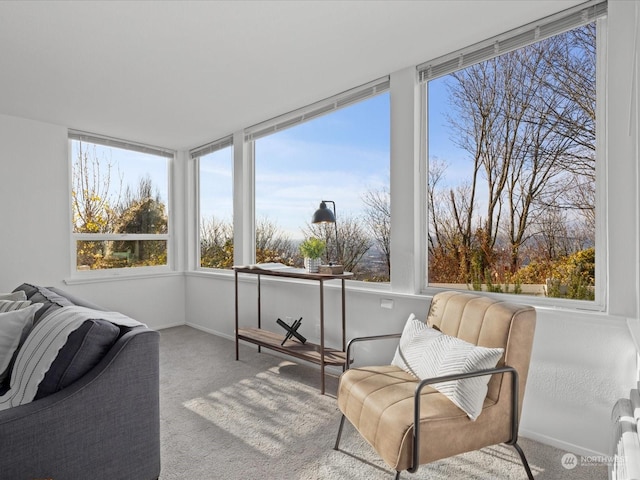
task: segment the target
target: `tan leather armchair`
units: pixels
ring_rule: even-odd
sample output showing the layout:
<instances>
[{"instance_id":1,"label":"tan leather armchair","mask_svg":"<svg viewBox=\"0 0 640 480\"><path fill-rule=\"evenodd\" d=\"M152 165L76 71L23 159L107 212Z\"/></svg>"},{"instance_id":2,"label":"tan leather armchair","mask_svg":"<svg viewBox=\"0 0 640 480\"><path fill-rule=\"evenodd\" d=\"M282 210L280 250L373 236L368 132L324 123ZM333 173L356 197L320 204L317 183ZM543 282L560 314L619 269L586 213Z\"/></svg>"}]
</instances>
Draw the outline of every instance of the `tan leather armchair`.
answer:
<instances>
[{"instance_id":1,"label":"tan leather armchair","mask_svg":"<svg viewBox=\"0 0 640 480\"><path fill-rule=\"evenodd\" d=\"M519 419L528 371L535 327L536 315L533 308L464 292L442 292L433 297L426 321L429 326L478 346L505 349L495 368L481 371L478 375L491 375L481 413L474 422L448 398L430 386L434 383L477 375L473 373L460 376L452 375L421 381L404 370L393 365L350 368L341 375L337 396L338 406L343 414L334 449L338 450L345 418L349 420L388 465L395 470L397 480L402 471L416 472L419 465L501 443L512 445L517 450L529 479L534 479L523 451L517 443ZM351 348L359 342L401 336L393 334L352 339L347 350L347 364L351 364Z\"/></svg>"}]
</instances>

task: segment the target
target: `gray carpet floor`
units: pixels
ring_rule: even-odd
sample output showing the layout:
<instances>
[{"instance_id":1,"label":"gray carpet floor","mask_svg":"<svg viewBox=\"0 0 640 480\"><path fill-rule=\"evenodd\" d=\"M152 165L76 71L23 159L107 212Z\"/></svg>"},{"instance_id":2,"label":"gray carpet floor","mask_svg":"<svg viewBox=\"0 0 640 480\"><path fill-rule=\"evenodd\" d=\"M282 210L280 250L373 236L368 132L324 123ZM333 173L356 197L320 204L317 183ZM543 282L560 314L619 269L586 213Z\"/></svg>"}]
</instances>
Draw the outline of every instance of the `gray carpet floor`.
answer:
<instances>
[{"instance_id":1,"label":"gray carpet floor","mask_svg":"<svg viewBox=\"0 0 640 480\"><path fill-rule=\"evenodd\" d=\"M294 362L248 345L240 345L240 361L235 361L235 342L185 326L161 330L160 364L162 465L161 480L254 479L292 479L354 480L393 479L393 473L347 422L338 452L333 449L340 417L335 398L337 379L327 377L327 395L319 394L320 376L316 368ZM400 478L421 480L482 479L527 479L514 448L500 445L422 466L415 475L404 472ZM568 453L521 437L519 442L527 456L536 480L603 480L607 478L606 465L581 464L580 456L574 469L562 467L562 457Z\"/></svg>"}]
</instances>

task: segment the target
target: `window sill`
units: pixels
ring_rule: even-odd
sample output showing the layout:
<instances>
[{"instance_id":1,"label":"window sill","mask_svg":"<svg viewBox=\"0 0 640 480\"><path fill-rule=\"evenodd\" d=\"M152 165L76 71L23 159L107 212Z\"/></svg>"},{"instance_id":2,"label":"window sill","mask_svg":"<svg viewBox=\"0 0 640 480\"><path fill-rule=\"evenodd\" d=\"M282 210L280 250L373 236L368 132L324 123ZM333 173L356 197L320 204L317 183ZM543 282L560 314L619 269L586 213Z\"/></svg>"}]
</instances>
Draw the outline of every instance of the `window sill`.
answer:
<instances>
[{"instance_id":1,"label":"window sill","mask_svg":"<svg viewBox=\"0 0 640 480\"><path fill-rule=\"evenodd\" d=\"M451 290L466 293L478 294L489 297L503 300L509 302L532 306L537 309L544 309L570 312L593 313L606 313L604 305L597 301L579 300L537 296L522 294L504 293L480 292L472 290L467 290L463 288L445 288L427 287L422 293L429 296L432 296L439 292L446 290Z\"/></svg>"},{"instance_id":2,"label":"window sill","mask_svg":"<svg viewBox=\"0 0 640 480\"><path fill-rule=\"evenodd\" d=\"M171 276L180 276L184 273L171 270L167 267L138 267L137 270L141 269L145 271L133 271L130 269L118 269L98 271L82 272L75 272L68 278L63 280L66 285L74 285L94 283L108 282L129 280L155 278Z\"/></svg>"},{"instance_id":3,"label":"window sill","mask_svg":"<svg viewBox=\"0 0 640 480\"><path fill-rule=\"evenodd\" d=\"M374 282L367 282L363 281L346 279L345 287L347 291L354 291L373 294L398 295L392 292L390 283ZM185 275L189 277L212 278L218 278L233 281L234 277L234 271L230 269L199 269L186 272ZM263 276L261 282L283 282L303 284L309 284L310 280ZM339 288L339 283L335 280L327 280L325 285L329 288L334 287ZM251 275L241 275L240 281L255 281L255 276Z\"/></svg>"},{"instance_id":4,"label":"window sill","mask_svg":"<svg viewBox=\"0 0 640 480\"><path fill-rule=\"evenodd\" d=\"M546 310L571 313L579 312L584 315L606 313L604 306L597 302L583 301L500 293L478 292L472 290L439 288L429 287L417 293L410 293L393 291L389 283L380 283L351 280L346 280L346 291L355 292L365 295L383 295L390 298L406 298L410 299L421 298L429 299L439 292L446 290L453 290L475 294L480 294L488 297L497 298L510 302L533 306L537 310ZM217 269L202 269L186 272L185 275L190 277L216 278L233 281L234 275L233 270ZM285 282L303 284L308 284L309 280L269 277L264 277L261 282ZM255 282L255 277L246 275L240 278L240 282ZM339 284L328 281L326 285L329 288L339 288Z\"/></svg>"}]
</instances>

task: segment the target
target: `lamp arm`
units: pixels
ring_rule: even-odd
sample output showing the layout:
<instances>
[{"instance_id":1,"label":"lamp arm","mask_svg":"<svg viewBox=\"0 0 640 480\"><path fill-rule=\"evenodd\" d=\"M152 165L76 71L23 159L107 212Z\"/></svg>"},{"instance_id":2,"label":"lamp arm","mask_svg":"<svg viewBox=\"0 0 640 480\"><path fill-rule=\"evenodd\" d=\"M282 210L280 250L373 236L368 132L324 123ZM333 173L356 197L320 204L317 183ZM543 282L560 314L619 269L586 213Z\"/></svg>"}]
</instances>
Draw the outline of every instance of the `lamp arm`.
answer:
<instances>
[{"instance_id":1,"label":"lamp arm","mask_svg":"<svg viewBox=\"0 0 640 480\"><path fill-rule=\"evenodd\" d=\"M331 203L333 208L334 215L335 221L334 223L336 239L336 260L340 265L341 257L340 252L340 248L338 236L337 220L337 216L335 202L330 200L322 200L322 202L327 203Z\"/></svg>"},{"instance_id":2,"label":"lamp arm","mask_svg":"<svg viewBox=\"0 0 640 480\"><path fill-rule=\"evenodd\" d=\"M334 223L335 227L336 239L336 244L337 256L336 260L338 263L339 264L341 263L340 244L339 245L338 235L337 222Z\"/></svg>"},{"instance_id":3,"label":"lamp arm","mask_svg":"<svg viewBox=\"0 0 640 480\"><path fill-rule=\"evenodd\" d=\"M330 203L333 208L333 217L334 221L333 224L336 230L336 260L340 265L340 242L338 239L338 216L336 213L336 203L332 200L321 200L321 202L326 204Z\"/></svg>"}]
</instances>

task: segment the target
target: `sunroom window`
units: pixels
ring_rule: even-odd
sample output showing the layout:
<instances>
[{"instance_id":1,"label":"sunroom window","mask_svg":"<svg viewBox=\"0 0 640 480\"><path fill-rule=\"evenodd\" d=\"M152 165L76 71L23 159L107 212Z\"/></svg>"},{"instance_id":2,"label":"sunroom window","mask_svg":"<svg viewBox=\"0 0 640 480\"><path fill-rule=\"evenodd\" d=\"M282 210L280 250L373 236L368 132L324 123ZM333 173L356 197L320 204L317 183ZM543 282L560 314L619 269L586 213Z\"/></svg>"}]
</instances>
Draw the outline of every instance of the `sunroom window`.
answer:
<instances>
[{"instance_id":1,"label":"sunroom window","mask_svg":"<svg viewBox=\"0 0 640 480\"><path fill-rule=\"evenodd\" d=\"M197 159L199 186L199 216L199 264L201 268L230 269L234 262L233 207L233 137L227 137L190 151L191 159Z\"/></svg>"},{"instance_id":2,"label":"sunroom window","mask_svg":"<svg viewBox=\"0 0 640 480\"><path fill-rule=\"evenodd\" d=\"M304 260L297 247L304 239L315 237L325 241L326 249L321 263L339 263L358 280L381 282L389 282L390 214L389 176L390 162L390 102L387 79L383 79L288 115L248 129L245 135L254 158L255 178L255 257L257 262L277 262L301 267ZM335 213L336 224L312 223L312 217L322 201Z\"/></svg>"},{"instance_id":3,"label":"sunroom window","mask_svg":"<svg viewBox=\"0 0 640 480\"><path fill-rule=\"evenodd\" d=\"M428 286L594 301L598 293L596 263L603 259L596 221L600 206L596 190L603 121L598 84L604 75L597 71L598 41L607 6L603 3L549 19L419 67L425 91L426 130L428 169L427 191L428 215Z\"/></svg>"},{"instance_id":4,"label":"sunroom window","mask_svg":"<svg viewBox=\"0 0 640 480\"><path fill-rule=\"evenodd\" d=\"M164 267L168 266L169 238L169 160L175 156L171 151L74 131L69 132L72 171L72 186L71 191L74 270L78 272L146 267Z\"/></svg>"}]
</instances>

